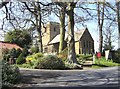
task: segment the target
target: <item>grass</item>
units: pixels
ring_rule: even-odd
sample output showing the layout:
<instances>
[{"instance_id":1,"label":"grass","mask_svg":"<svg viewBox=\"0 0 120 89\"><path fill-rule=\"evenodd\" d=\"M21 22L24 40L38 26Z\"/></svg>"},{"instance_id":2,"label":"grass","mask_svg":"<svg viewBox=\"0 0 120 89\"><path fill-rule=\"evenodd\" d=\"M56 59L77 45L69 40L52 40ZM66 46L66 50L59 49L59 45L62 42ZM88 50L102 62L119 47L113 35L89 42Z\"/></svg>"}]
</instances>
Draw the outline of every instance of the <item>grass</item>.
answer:
<instances>
[{"instance_id":1,"label":"grass","mask_svg":"<svg viewBox=\"0 0 120 89\"><path fill-rule=\"evenodd\" d=\"M76 57L79 64L83 64L85 61L92 60L92 55L87 54L85 55L81 54L77 54L77 56Z\"/></svg>"},{"instance_id":2,"label":"grass","mask_svg":"<svg viewBox=\"0 0 120 89\"><path fill-rule=\"evenodd\" d=\"M34 69L32 68L34 67L29 64L26 63L22 64L14 64L20 68L29 68Z\"/></svg>"},{"instance_id":3,"label":"grass","mask_svg":"<svg viewBox=\"0 0 120 89\"><path fill-rule=\"evenodd\" d=\"M106 60L105 57L102 57L98 59L96 57L95 64L91 67L94 68L100 68L107 67L120 66L120 63L116 63L109 59L110 60Z\"/></svg>"}]
</instances>

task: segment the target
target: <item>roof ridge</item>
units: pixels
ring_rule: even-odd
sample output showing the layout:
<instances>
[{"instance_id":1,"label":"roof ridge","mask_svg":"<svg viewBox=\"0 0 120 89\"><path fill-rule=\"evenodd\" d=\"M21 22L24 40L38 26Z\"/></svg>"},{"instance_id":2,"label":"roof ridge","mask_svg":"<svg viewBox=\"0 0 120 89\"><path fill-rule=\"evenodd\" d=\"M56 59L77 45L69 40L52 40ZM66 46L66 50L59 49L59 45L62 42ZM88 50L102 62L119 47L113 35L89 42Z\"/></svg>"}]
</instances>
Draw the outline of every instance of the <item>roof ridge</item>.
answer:
<instances>
[{"instance_id":1,"label":"roof ridge","mask_svg":"<svg viewBox=\"0 0 120 89\"><path fill-rule=\"evenodd\" d=\"M18 48L22 49L23 48L18 45L14 43L10 43L1 41L0 42L2 46L4 46L8 47L6 46L11 47L12 46L14 48Z\"/></svg>"}]
</instances>

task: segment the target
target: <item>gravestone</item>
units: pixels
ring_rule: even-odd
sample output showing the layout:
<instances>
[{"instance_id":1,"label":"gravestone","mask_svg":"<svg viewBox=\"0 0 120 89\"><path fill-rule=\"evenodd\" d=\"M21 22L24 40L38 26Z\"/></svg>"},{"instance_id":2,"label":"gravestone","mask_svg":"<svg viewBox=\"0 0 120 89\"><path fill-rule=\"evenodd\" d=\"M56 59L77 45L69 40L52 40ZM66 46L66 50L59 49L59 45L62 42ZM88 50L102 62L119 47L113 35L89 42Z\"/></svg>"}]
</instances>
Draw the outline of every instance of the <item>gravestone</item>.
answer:
<instances>
[{"instance_id":1,"label":"gravestone","mask_svg":"<svg viewBox=\"0 0 120 89\"><path fill-rule=\"evenodd\" d=\"M111 59L112 59L112 55L113 57L112 52L113 51L107 50L105 52L105 56L106 60Z\"/></svg>"},{"instance_id":2,"label":"gravestone","mask_svg":"<svg viewBox=\"0 0 120 89\"><path fill-rule=\"evenodd\" d=\"M93 54L93 64L95 64L95 54Z\"/></svg>"},{"instance_id":3,"label":"gravestone","mask_svg":"<svg viewBox=\"0 0 120 89\"><path fill-rule=\"evenodd\" d=\"M105 56L106 60L108 60L109 52L109 50L105 50Z\"/></svg>"}]
</instances>

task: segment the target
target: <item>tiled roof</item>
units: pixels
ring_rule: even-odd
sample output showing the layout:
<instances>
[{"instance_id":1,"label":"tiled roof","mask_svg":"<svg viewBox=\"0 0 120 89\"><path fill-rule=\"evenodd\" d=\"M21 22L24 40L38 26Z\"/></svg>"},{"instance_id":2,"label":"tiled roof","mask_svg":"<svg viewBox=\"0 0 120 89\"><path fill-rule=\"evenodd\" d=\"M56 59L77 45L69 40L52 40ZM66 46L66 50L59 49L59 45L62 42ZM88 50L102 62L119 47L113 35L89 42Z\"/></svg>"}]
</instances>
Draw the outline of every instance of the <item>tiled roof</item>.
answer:
<instances>
[{"instance_id":1,"label":"tiled roof","mask_svg":"<svg viewBox=\"0 0 120 89\"><path fill-rule=\"evenodd\" d=\"M86 27L85 29L80 30L74 33L75 39L75 41L81 40L80 39L85 31ZM54 39L50 41L49 44L51 44L60 42L60 34L59 34L53 38ZM67 39L68 35L69 34L65 33L65 42Z\"/></svg>"},{"instance_id":2,"label":"tiled roof","mask_svg":"<svg viewBox=\"0 0 120 89\"><path fill-rule=\"evenodd\" d=\"M49 44L57 43L60 42L60 34L58 34L58 35L54 37L52 41L49 42ZM66 32L65 34L65 42L67 39L68 34Z\"/></svg>"},{"instance_id":3,"label":"tiled roof","mask_svg":"<svg viewBox=\"0 0 120 89\"><path fill-rule=\"evenodd\" d=\"M75 41L81 40L80 39L85 31L87 29L82 29L74 33L75 39Z\"/></svg>"},{"instance_id":4,"label":"tiled roof","mask_svg":"<svg viewBox=\"0 0 120 89\"><path fill-rule=\"evenodd\" d=\"M3 49L5 48L10 49L14 48L17 49L21 49L21 50L23 49L19 46L15 44L4 42L0 42L0 48L4 48Z\"/></svg>"}]
</instances>

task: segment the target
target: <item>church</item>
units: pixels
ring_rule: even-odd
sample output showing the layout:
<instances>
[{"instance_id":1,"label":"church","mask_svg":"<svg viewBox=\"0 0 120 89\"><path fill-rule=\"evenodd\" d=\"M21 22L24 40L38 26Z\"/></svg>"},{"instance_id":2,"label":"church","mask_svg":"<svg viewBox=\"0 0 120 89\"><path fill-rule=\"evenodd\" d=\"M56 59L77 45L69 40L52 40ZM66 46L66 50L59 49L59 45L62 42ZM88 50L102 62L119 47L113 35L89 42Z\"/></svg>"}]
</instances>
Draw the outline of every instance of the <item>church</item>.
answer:
<instances>
[{"instance_id":1,"label":"church","mask_svg":"<svg viewBox=\"0 0 120 89\"><path fill-rule=\"evenodd\" d=\"M56 22L50 22L46 24L46 28L42 28L42 33L44 33L42 37L43 49L44 53L58 53L59 49L60 35L60 24ZM82 29L78 31L74 32L75 42L75 48L76 54L92 54L94 51L94 41L88 29L89 28L84 28L86 29ZM67 38L68 34L66 33L65 32L65 37L64 42L65 40L64 48L68 47L67 46Z\"/></svg>"}]
</instances>

